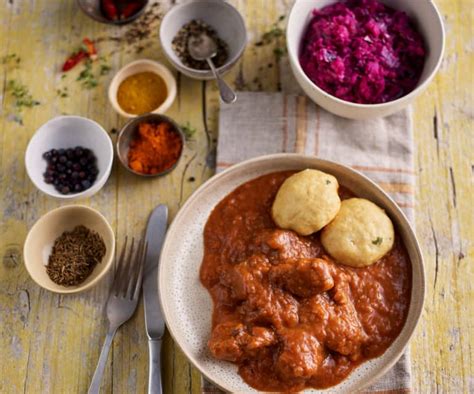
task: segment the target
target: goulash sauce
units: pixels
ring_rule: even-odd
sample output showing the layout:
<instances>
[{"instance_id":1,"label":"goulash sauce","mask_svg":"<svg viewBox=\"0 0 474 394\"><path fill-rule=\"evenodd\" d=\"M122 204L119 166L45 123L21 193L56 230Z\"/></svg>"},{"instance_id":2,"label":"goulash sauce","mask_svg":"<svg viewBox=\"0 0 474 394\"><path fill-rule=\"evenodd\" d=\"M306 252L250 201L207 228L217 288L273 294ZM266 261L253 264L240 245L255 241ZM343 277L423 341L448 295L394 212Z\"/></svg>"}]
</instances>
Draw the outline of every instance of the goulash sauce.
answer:
<instances>
[{"instance_id":1,"label":"goulash sauce","mask_svg":"<svg viewBox=\"0 0 474 394\"><path fill-rule=\"evenodd\" d=\"M205 250L200 274L202 283L211 294L214 304L213 321L209 349L215 358L238 364L240 376L252 387L266 391L296 391L311 387L323 388L335 385L347 377L356 366L383 353L400 333L408 312L411 289L411 266L408 255L399 237L391 251L375 264L365 268L351 268L335 262L324 251L320 243L318 233L305 237L276 227L270 215L271 205L282 182L295 172L279 172L266 175L243 184L221 201L210 215L204 231ZM341 199L353 196L347 189L340 188Z\"/></svg>"}]
</instances>

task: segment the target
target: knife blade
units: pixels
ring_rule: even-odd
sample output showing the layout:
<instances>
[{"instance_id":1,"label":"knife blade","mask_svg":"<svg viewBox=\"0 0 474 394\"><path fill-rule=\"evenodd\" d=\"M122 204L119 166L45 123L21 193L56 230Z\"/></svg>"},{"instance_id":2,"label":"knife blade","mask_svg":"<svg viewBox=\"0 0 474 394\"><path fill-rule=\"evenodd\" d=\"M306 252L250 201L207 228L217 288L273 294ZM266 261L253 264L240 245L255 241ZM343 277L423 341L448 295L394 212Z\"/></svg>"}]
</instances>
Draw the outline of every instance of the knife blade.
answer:
<instances>
[{"instance_id":1,"label":"knife blade","mask_svg":"<svg viewBox=\"0 0 474 394\"><path fill-rule=\"evenodd\" d=\"M162 314L158 297L158 266L161 249L166 232L168 213L167 205L158 205L152 212L149 217L146 232L147 251L145 261L143 285L143 290L145 314L146 330L149 339L159 339L163 336L165 327L164 319Z\"/></svg>"},{"instance_id":2,"label":"knife blade","mask_svg":"<svg viewBox=\"0 0 474 394\"><path fill-rule=\"evenodd\" d=\"M161 369L161 350L162 340L165 330L165 324L160 305L158 291L158 268L161 249L165 237L167 226L168 210L166 205L158 205L149 216L146 232L147 253L146 253L143 286L143 290L145 317L146 330L148 338L149 352L149 372L148 393L153 394L162 394Z\"/></svg>"}]
</instances>

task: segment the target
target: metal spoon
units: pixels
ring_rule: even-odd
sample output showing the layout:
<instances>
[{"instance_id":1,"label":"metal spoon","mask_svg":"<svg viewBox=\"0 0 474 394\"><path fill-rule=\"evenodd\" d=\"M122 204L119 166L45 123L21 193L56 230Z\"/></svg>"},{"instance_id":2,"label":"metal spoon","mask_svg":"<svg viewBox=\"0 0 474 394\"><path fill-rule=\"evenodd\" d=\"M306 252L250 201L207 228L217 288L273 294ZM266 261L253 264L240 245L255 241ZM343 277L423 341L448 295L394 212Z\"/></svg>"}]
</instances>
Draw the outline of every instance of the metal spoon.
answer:
<instances>
[{"instance_id":1,"label":"metal spoon","mask_svg":"<svg viewBox=\"0 0 474 394\"><path fill-rule=\"evenodd\" d=\"M193 36L189 38L187 43L189 54L196 60L201 61L206 60L217 81L218 86L221 98L225 103L231 103L235 102L237 98L235 93L219 75L211 59L211 58L215 56L217 52L217 45L215 41L205 33L203 33L198 36Z\"/></svg>"}]
</instances>

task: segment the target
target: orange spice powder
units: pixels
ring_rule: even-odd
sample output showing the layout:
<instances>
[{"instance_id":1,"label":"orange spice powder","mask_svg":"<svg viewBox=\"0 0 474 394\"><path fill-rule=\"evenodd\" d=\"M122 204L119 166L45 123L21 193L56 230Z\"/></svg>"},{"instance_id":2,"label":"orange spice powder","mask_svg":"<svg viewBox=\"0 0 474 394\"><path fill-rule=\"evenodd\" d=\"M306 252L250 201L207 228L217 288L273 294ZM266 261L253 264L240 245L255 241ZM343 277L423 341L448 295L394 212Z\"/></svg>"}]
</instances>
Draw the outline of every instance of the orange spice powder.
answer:
<instances>
[{"instance_id":1,"label":"orange spice powder","mask_svg":"<svg viewBox=\"0 0 474 394\"><path fill-rule=\"evenodd\" d=\"M138 132L131 142L128 154L128 163L130 168L137 172L145 174L156 174L169 169L176 163L180 156L183 146L180 136L168 122L155 123L141 122L138 127Z\"/></svg>"}]
</instances>

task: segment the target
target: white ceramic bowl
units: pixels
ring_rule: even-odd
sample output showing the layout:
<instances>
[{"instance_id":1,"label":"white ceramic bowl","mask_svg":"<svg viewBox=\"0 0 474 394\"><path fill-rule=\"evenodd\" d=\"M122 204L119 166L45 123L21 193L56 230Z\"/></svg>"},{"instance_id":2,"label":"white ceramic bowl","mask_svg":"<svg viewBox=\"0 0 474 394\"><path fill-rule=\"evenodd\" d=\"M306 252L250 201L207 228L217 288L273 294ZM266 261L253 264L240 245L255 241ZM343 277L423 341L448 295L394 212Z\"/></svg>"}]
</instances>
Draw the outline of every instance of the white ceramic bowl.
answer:
<instances>
[{"instance_id":1,"label":"white ceramic bowl","mask_svg":"<svg viewBox=\"0 0 474 394\"><path fill-rule=\"evenodd\" d=\"M42 217L33 225L28 234L24 246L24 260L27 271L35 282L42 287L50 291L58 293L77 293L90 288L97 284L112 267L115 248L115 240L114 233L104 216L97 211L87 206L75 205L69 205L52 210ZM106 253L101 262L95 266L89 277L80 285L67 287L61 286L53 282L49 277L46 270L46 266L53 246L56 239L65 231L72 231L77 225L83 225L92 230L96 231L102 238L106 247Z\"/></svg>"},{"instance_id":2,"label":"white ceramic bowl","mask_svg":"<svg viewBox=\"0 0 474 394\"><path fill-rule=\"evenodd\" d=\"M172 40L183 25L194 19L198 19L202 20L215 29L219 37L227 43L229 51L228 61L218 69L221 75L225 74L238 61L242 54L247 43L247 34L244 19L236 9L226 1L220 0L196 0L177 5L170 9L161 22L160 31L160 37L161 45L165 54L168 59L176 68L180 72L192 78L202 80L209 80L214 78L210 70L198 70L185 66L172 49Z\"/></svg>"},{"instance_id":3,"label":"white ceramic bowl","mask_svg":"<svg viewBox=\"0 0 474 394\"><path fill-rule=\"evenodd\" d=\"M422 255L415 235L405 216L393 200L376 184L360 173L348 167L336 163L298 154L277 154L260 157L240 163L213 177L203 185L188 199L175 218L169 230L161 252L159 275L159 291L163 311L169 331L189 359L208 379L229 392L247 393L256 391L247 385L237 373L237 367L233 364L212 358L206 345L211 333L212 301L208 292L200 283L199 272L203 255L203 229L212 210L222 199L240 185L259 176L276 171L299 170L310 168L321 170L336 176L340 184L348 188L357 195L371 200L384 209L391 218L404 242L412 264L412 290L409 310L406 322L400 334L384 354L363 364L354 370L349 377L338 385L330 388L330 392L354 392L369 384L382 375L397 361L405 348L415 328L423 308L425 282Z\"/></svg>"},{"instance_id":4,"label":"white ceramic bowl","mask_svg":"<svg viewBox=\"0 0 474 394\"><path fill-rule=\"evenodd\" d=\"M105 184L110 174L113 161L113 146L110 138L106 131L97 123L89 119L78 116L60 116L50 120L41 126L35 133L31 139L26 150L25 157L25 164L28 175L36 187L47 195L61 199L68 200L89 197L98 192ZM95 182L90 188L79 193L75 193L64 195L55 190L53 185L45 183L43 175L46 169L47 163L42 157L43 153L52 149L65 149L80 146L91 149L94 153L97 159L97 166L99 171Z\"/></svg>"},{"instance_id":5,"label":"white ceramic bowl","mask_svg":"<svg viewBox=\"0 0 474 394\"><path fill-rule=\"evenodd\" d=\"M427 48L427 55L424 68L417 86L411 93L396 100L380 104L358 104L342 100L326 92L313 83L303 70L299 61L299 54L301 42L311 18L312 11L316 8L321 8L337 0L296 0L289 16L286 35L289 60L294 75L297 81L306 94L316 103L328 111L343 117L357 119L364 119L385 116L389 115L409 105L429 84L435 75L440 65L444 51L445 39L445 33L442 18L433 0L379 0L395 9L404 11L413 19L424 38Z\"/></svg>"},{"instance_id":6,"label":"white ceramic bowl","mask_svg":"<svg viewBox=\"0 0 474 394\"><path fill-rule=\"evenodd\" d=\"M123 80L132 75L142 72L153 72L160 76L165 82L167 90L167 97L163 103L157 108L150 112L153 113L160 114L167 111L173 103L176 97L177 92L176 81L173 75L169 69L160 63L149 59L141 59L129 63L118 71L110 83L108 93L109 101L117 113L126 118L133 118L139 115L135 114L132 114L125 111L121 108L117 100L117 95L118 89Z\"/></svg>"}]
</instances>

